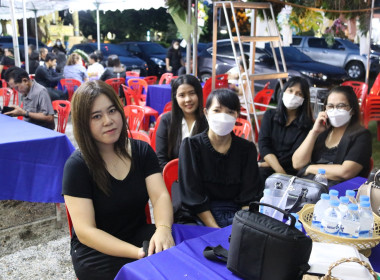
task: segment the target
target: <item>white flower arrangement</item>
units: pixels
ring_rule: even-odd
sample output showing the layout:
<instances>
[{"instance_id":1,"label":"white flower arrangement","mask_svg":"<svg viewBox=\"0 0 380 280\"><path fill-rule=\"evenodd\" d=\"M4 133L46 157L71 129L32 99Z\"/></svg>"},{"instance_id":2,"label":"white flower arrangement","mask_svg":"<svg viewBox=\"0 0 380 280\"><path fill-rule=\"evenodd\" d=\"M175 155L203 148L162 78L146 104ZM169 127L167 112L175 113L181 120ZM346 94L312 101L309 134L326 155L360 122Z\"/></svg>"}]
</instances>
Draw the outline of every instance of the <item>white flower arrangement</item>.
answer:
<instances>
[{"instance_id":1,"label":"white flower arrangement","mask_svg":"<svg viewBox=\"0 0 380 280\"><path fill-rule=\"evenodd\" d=\"M77 49L72 52L75 53L76 53L81 56L82 60L83 59L87 64L89 60L89 56L83 51L79 49Z\"/></svg>"}]
</instances>

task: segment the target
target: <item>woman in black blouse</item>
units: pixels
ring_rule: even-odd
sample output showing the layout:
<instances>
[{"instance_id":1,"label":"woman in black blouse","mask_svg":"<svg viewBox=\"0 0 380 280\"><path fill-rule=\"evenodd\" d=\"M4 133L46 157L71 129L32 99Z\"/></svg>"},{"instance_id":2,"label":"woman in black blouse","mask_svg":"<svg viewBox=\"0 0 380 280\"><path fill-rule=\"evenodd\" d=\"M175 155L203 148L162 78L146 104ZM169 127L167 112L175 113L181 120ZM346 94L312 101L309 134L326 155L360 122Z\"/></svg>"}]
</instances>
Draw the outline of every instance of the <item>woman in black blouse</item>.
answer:
<instances>
[{"instance_id":1,"label":"woman in black blouse","mask_svg":"<svg viewBox=\"0 0 380 280\"><path fill-rule=\"evenodd\" d=\"M179 181L182 205L180 221L201 224L211 227L223 227L231 224L235 212L243 207L248 206L249 202L260 199L262 189L257 162L257 152L254 144L242 138L235 136L232 131L240 111L240 104L238 96L232 91L228 89L219 89L211 92L207 99L204 111L208 121L209 129L200 134L184 139L180 148L179 161Z\"/></svg>"},{"instance_id":2,"label":"woman in black blouse","mask_svg":"<svg viewBox=\"0 0 380 280\"><path fill-rule=\"evenodd\" d=\"M203 96L201 84L197 78L191 75L182 75L173 81L171 88L172 111L162 115L157 131L156 138L156 153L162 170L168 162L173 159L178 158L179 150L182 140L186 137L198 134L205 130L207 127L207 122L203 112Z\"/></svg>"},{"instance_id":3,"label":"woman in black blouse","mask_svg":"<svg viewBox=\"0 0 380 280\"><path fill-rule=\"evenodd\" d=\"M371 136L369 131L360 125L360 112L357 98L352 88L348 86L339 86L331 90L325 101L325 111L320 112L312 128L303 142L295 152L292 159L294 168L300 170L298 174L309 178L313 178L320 168L325 169L328 180L330 185L359 176L365 177L368 175L370 159L372 152Z\"/></svg>"},{"instance_id":4,"label":"woman in black blouse","mask_svg":"<svg viewBox=\"0 0 380 280\"><path fill-rule=\"evenodd\" d=\"M293 77L285 84L276 110L273 109L266 111L263 118L258 141L260 154L263 161L259 162L260 172L263 181L274 172L286 174L296 175L297 171L292 167L292 156L294 152L301 144L306 137L313 124L312 113L310 105L310 97L309 86L306 80L300 77Z\"/></svg>"}]
</instances>

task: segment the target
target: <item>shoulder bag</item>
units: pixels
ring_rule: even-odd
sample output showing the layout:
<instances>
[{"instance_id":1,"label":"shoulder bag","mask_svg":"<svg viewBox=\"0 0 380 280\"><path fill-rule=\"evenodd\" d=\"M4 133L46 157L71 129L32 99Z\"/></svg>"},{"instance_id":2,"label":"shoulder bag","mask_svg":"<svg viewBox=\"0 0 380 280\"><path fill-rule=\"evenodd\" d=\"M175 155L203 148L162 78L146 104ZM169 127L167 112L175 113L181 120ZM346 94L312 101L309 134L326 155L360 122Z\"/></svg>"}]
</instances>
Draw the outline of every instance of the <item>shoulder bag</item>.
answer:
<instances>
[{"instance_id":1,"label":"shoulder bag","mask_svg":"<svg viewBox=\"0 0 380 280\"><path fill-rule=\"evenodd\" d=\"M380 169L375 168L371 171L367 181L359 187L356 199L358 200L361 195L366 195L370 197L370 201L372 210L376 215L380 216Z\"/></svg>"}]
</instances>

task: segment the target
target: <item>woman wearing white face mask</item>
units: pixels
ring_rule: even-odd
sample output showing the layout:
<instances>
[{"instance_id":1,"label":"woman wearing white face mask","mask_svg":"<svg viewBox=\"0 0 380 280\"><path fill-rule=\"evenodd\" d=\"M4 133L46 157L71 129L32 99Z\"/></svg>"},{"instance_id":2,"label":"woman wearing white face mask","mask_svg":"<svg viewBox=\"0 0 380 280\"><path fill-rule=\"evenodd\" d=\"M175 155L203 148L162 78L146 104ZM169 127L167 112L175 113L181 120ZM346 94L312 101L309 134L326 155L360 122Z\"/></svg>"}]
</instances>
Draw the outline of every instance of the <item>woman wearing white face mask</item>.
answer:
<instances>
[{"instance_id":1,"label":"woman wearing white face mask","mask_svg":"<svg viewBox=\"0 0 380 280\"><path fill-rule=\"evenodd\" d=\"M180 222L195 223L212 227L223 227L231 224L235 212L243 207L248 206L249 202L259 199L262 191L262 187L256 159L257 155L256 149L253 143L234 135L232 131L240 110L240 103L236 94L228 89L220 89L212 91L207 99L205 113L210 128L202 133L183 140L180 150L179 159L179 180L182 203Z\"/></svg>"},{"instance_id":2,"label":"woman wearing white face mask","mask_svg":"<svg viewBox=\"0 0 380 280\"><path fill-rule=\"evenodd\" d=\"M276 172L277 173L296 175L298 171L293 168L291 158L294 152L301 144L306 137L313 124L312 114L310 104L310 97L309 86L306 80L300 77L293 77L285 84L277 109L271 109L266 111L263 118L260 130L258 142L259 146L259 150L262 160L259 164L262 181L265 181L267 177Z\"/></svg>"},{"instance_id":3,"label":"woman wearing white face mask","mask_svg":"<svg viewBox=\"0 0 380 280\"><path fill-rule=\"evenodd\" d=\"M369 131L360 125L360 112L357 98L352 88L347 86L340 86L331 90L325 101L325 111L319 113L318 117L312 129L304 141L294 154L292 159L294 168L300 170L298 174L310 178L317 174L319 168L326 169L326 175L329 180L329 186L338 182L350 179L356 176L367 177L369 170L369 164L372 151L371 135Z\"/></svg>"},{"instance_id":4,"label":"woman wearing white face mask","mask_svg":"<svg viewBox=\"0 0 380 280\"><path fill-rule=\"evenodd\" d=\"M182 58L181 52L179 48L179 42L178 40L174 40L171 46L168 50L165 61L166 65L166 68L167 72L173 73L174 77L178 75L178 71L181 66L185 66L185 65Z\"/></svg>"}]
</instances>

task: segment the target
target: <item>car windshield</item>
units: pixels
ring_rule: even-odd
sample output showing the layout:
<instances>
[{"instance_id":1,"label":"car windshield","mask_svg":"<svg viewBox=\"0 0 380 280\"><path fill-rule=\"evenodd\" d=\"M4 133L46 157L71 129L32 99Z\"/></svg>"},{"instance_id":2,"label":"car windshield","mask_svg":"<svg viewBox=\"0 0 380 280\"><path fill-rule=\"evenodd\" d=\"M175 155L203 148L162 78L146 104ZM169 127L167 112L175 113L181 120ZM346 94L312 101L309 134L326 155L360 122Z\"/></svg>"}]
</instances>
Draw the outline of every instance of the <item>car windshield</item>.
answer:
<instances>
[{"instance_id":1,"label":"car windshield","mask_svg":"<svg viewBox=\"0 0 380 280\"><path fill-rule=\"evenodd\" d=\"M103 45L102 48L101 48L104 55L108 56L112 54L115 54L119 56L131 56L131 54L126 50L123 47L114 45L106 44L108 45Z\"/></svg>"},{"instance_id":2,"label":"car windshield","mask_svg":"<svg viewBox=\"0 0 380 280\"><path fill-rule=\"evenodd\" d=\"M141 44L140 46L144 51L145 52L149 54L166 54L167 50L162 46L161 45L156 43L151 43L153 44Z\"/></svg>"},{"instance_id":3,"label":"car windshield","mask_svg":"<svg viewBox=\"0 0 380 280\"><path fill-rule=\"evenodd\" d=\"M299 62L312 62L313 60L309 57L298 50L297 48L293 47L282 47L283 52L285 60L285 61ZM275 48L275 49L278 61L279 60L281 59L280 52L278 48ZM272 57L272 52L269 47L265 49L269 52L269 53Z\"/></svg>"}]
</instances>

